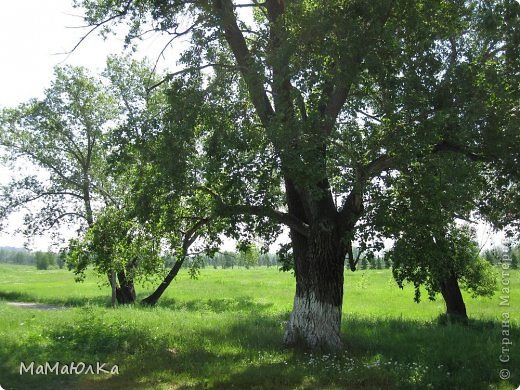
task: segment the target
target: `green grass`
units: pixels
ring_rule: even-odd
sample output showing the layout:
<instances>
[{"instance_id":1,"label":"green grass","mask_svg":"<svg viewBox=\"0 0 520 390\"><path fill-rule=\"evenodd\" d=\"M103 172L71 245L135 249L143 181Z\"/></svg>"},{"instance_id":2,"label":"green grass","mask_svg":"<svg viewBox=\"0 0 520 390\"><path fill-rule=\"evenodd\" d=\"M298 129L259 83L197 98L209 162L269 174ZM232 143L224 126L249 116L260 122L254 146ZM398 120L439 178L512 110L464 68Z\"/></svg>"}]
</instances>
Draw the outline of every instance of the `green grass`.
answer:
<instances>
[{"instance_id":1,"label":"green grass","mask_svg":"<svg viewBox=\"0 0 520 390\"><path fill-rule=\"evenodd\" d=\"M156 308L129 307L109 308L109 289L98 285L103 281L90 274L85 283L75 284L71 273L63 270L37 271L31 267L0 265L0 385L5 389L183 389L187 388L290 389L515 389L520 383L520 349L517 345L520 314L520 271L513 271L510 278L511 307L501 307L499 297L473 299L465 297L471 320L469 326L440 324L439 316L444 310L442 300L413 303L413 288L397 289L389 271L368 271L346 272L342 330L344 349L336 354L314 354L284 349L281 345L283 330L292 305L294 282L292 275L272 269L203 270L199 280L192 280L182 271ZM19 375L20 361L37 363L106 362L108 366L119 365L119 375ZM508 312L511 318L509 339L513 340L509 364L499 362L502 338L501 312ZM8 306L6 301L30 301L64 306L63 310L38 310ZM499 371L504 368L511 370L511 379L500 380Z\"/></svg>"}]
</instances>

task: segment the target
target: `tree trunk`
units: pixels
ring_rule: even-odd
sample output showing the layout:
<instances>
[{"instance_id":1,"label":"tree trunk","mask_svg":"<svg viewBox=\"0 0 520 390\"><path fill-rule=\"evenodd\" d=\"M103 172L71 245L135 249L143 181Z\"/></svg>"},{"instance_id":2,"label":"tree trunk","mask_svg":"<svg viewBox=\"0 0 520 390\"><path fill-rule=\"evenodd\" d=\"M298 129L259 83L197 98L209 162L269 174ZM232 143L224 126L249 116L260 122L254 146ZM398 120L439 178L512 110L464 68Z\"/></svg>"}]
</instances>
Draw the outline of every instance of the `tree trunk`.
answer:
<instances>
[{"instance_id":1,"label":"tree trunk","mask_svg":"<svg viewBox=\"0 0 520 390\"><path fill-rule=\"evenodd\" d=\"M340 336L343 292L345 248L340 242L336 229L328 229L322 226L312 229L310 237L303 237L297 233L291 232L295 262L296 290L293 309L286 328L284 338L284 344L288 346L307 348L315 350L338 350L342 347Z\"/></svg>"},{"instance_id":2,"label":"tree trunk","mask_svg":"<svg viewBox=\"0 0 520 390\"><path fill-rule=\"evenodd\" d=\"M441 293L445 301L446 305L446 312L448 319L457 321L460 320L464 322L468 319L467 315L466 308L458 283L456 275L452 272L449 277L444 281L443 280L440 284Z\"/></svg>"},{"instance_id":3,"label":"tree trunk","mask_svg":"<svg viewBox=\"0 0 520 390\"><path fill-rule=\"evenodd\" d=\"M112 307L115 307L116 306L117 296L117 287L116 274L114 270L111 270L109 274L109 279L111 287L112 293L111 297L111 301Z\"/></svg>"},{"instance_id":4,"label":"tree trunk","mask_svg":"<svg viewBox=\"0 0 520 390\"><path fill-rule=\"evenodd\" d=\"M134 303L136 299L136 295L133 280L129 279L124 272L118 272L117 277L120 285L116 289L116 297L119 304L127 304Z\"/></svg>"},{"instance_id":5,"label":"tree trunk","mask_svg":"<svg viewBox=\"0 0 520 390\"><path fill-rule=\"evenodd\" d=\"M170 271L163 281L151 295L141 301L141 304L145 305L154 306L158 301L166 289L170 284L172 280L176 277L184 261L185 257L184 257L177 261L176 261L174 265Z\"/></svg>"}]
</instances>

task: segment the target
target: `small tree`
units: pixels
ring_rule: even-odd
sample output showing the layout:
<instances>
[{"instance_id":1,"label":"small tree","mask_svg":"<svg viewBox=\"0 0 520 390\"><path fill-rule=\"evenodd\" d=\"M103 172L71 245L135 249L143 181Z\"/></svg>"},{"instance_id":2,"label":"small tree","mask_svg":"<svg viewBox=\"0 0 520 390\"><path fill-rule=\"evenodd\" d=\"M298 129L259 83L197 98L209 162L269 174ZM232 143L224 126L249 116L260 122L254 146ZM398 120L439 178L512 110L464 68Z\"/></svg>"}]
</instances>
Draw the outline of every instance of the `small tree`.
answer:
<instances>
[{"instance_id":1,"label":"small tree","mask_svg":"<svg viewBox=\"0 0 520 390\"><path fill-rule=\"evenodd\" d=\"M227 251L226 251L222 253L223 257L223 261L222 268L231 268L233 269L236 264L236 256L234 253Z\"/></svg>"},{"instance_id":2,"label":"small tree","mask_svg":"<svg viewBox=\"0 0 520 390\"><path fill-rule=\"evenodd\" d=\"M499 265L502 259L502 251L498 248L497 247L493 247L484 251L483 255L484 259L488 261L491 265Z\"/></svg>"},{"instance_id":3,"label":"small tree","mask_svg":"<svg viewBox=\"0 0 520 390\"><path fill-rule=\"evenodd\" d=\"M393 275L401 289L406 281L413 283L415 287L415 301L419 302L421 297L420 286L424 285L427 289L429 298L434 301L436 293L441 293L445 301L447 315L452 318L467 319L466 307L460 290L459 283L474 296L492 296L496 289L496 276L491 266L479 256L479 245L474 239L474 232L466 226L460 227L452 225L443 230L444 234L428 229L417 229L409 231L398 239L389 254L393 264Z\"/></svg>"},{"instance_id":4,"label":"small tree","mask_svg":"<svg viewBox=\"0 0 520 390\"><path fill-rule=\"evenodd\" d=\"M96 272L107 275L113 270L120 283L115 289L116 298L119 303L131 303L135 301L136 297L134 282L138 277L148 278L154 275L158 275L164 266L164 260L160 255L160 236L155 235L152 231L127 215L124 209L106 208L98 217L93 225L89 227L82 240L71 240L66 260L73 268L78 280L84 280L87 267L92 266Z\"/></svg>"},{"instance_id":5,"label":"small tree","mask_svg":"<svg viewBox=\"0 0 520 390\"><path fill-rule=\"evenodd\" d=\"M49 252L41 252L39 251L35 253L36 263L36 268L39 270L46 270L55 266L55 257L53 253Z\"/></svg>"},{"instance_id":6,"label":"small tree","mask_svg":"<svg viewBox=\"0 0 520 390\"><path fill-rule=\"evenodd\" d=\"M59 268L59 269L63 269L64 266L66 261L66 252L64 251L60 251L56 257L56 263Z\"/></svg>"},{"instance_id":7,"label":"small tree","mask_svg":"<svg viewBox=\"0 0 520 390\"><path fill-rule=\"evenodd\" d=\"M36 175L33 170L27 170L18 175L7 185L1 188L0 207L0 220L17 211L25 209L24 235L30 237L50 231L58 235L59 227L74 227L81 233L94 225L96 211L104 206L117 204L115 180L108 172L108 149L107 144L112 124L119 114L115 99L99 78L90 75L86 69L81 67L64 66L55 68L54 77L42 100L33 99L15 108L0 110L0 144L7 151L3 159L13 166L21 162L28 162L45 174ZM120 289L128 288L128 297L133 288L123 270L118 275ZM38 208L25 207L39 203L43 205ZM82 239L74 239L72 244Z\"/></svg>"},{"instance_id":8,"label":"small tree","mask_svg":"<svg viewBox=\"0 0 520 390\"><path fill-rule=\"evenodd\" d=\"M244 265L247 270L251 267L257 266L259 264L260 252L257 246L253 243L249 243L245 242L247 243L242 243L238 245L239 255L238 253L240 265Z\"/></svg>"},{"instance_id":9,"label":"small tree","mask_svg":"<svg viewBox=\"0 0 520 390\"><path fill-rule=\"evenodd\" d=\"M367 258L370 270L371 269L375 269L376 267L376 257L374 256L367 256Z\"/></svg>"}]
</instances>

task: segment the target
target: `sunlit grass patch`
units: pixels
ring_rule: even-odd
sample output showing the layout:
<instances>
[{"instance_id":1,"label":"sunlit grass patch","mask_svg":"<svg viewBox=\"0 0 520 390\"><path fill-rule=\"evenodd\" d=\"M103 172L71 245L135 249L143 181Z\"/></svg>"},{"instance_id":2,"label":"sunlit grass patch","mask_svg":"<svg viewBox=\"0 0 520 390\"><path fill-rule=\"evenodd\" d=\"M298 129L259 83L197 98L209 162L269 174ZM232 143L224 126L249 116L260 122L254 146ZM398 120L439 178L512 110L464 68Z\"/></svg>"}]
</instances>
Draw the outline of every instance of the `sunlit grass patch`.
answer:
<instances>
[{"instance_id":1,"label":"sunlit grass patch","mask_svg":"<svg viewBox=\"0 0 520 390\"><path fill-rule=\"evenodd\" d=\"M201 388L274 389L377 389L467 389L512 388L520 379L516 364L510 363L512 379L503 382L498 376L501 364L498 358L501 346L501 308L498 298L467 300L471 320L468 326L440 323L438 317L443 311L442 301L414 304L412 289L400 290L389 282L389 271L367 271L346 274L344 312L342 327L344 349L338 354L318 354L284 349L281 340L291 307L294 284L293 276L271 269L203 270L200 280L191 280L184 272L172 285L158 307L152 308L136 306L109 308L108 289L99 289L97 283L74 284L72 275L65 271L46 274L21 267L26 283L11 284L5 281L16 278L17 266L0 267L0 328L0 385L7 389L15 388L148 389ZM119 375L19 376L20 361L106 363L119 365ZM40 310L9 307L4 301L18 299L65 305L65 310ZM518 340L518 309L511 305L511 340ZM517 301L520 294L519 272L515 272L511 279L511 302ZM520 361L520 352L512 347L511 362ZM60 295L53 295L58 287Z\"/></svg>"}]
</instances>

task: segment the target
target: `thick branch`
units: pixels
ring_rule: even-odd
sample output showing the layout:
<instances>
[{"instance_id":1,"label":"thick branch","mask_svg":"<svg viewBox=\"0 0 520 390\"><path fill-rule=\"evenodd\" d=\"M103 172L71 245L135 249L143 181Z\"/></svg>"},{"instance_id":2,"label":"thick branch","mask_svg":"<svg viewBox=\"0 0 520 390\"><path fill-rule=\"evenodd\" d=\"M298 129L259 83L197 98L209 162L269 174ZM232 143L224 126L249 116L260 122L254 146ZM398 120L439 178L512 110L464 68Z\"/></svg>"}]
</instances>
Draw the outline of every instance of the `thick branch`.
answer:
<instances>
[{"instance_id":1,"label":"thick branch","mask_svg":"<svg viewBox=\"0 0 520 390\"><path fill-rule=\"evenodd\" d=\"M394 159L386 154L383 154L367 164L358 168L355 182L351 191L347 197L339 213L341 223L345 231L352 229L363 213L363 195L368 181L382 172L389 169L395 168L396 164Z\"/></svg>"},{"instance_id":2,"label":"thick branch","mask_svg":"<svg viewBox=\"0 0 520 390\"><path fill-rule=\"evenodd\" d=\"M376 116L370 114L362 110L358 109L357 112L368 118L369 118L379 123L382 123L382 119Z\"/></svg>"},{"instance_id":3,"label":"thick branch","mask_svg":"<svg viewBox=\"0 0 520 390\"><path fill-rule=\"evenodd\" d=\"M337 65L336 75L334 79L333 84L329 83L325 86L324 92L324 106L322 110L323 121L322 130L325 136L329 136L335 125L337 119L349 95L351 87L357 76L365 56L375 41L375 39L370 39L365 45L358 45L353 48L347 59ZM369 22L366 31L366 37L377 37L390 16L393 5L393 1L389 1L384 11L378 16L374 16L374 19Z\"/></svg>"},{"instance_id":4,"label":"thick branch","mask_svg":"<svg viewBox=\"0 0 520 390\"><path fill-rule=\"evenodd\" d=\"M234 66L225 64L213 63L203 65L199 66L190 67L171 73L167 74L165 78L151 86L147 88L147 93L150 93L154 89L158 87L164 83L172 80L175 76L183 74L189 72L193 71L202 70L211 67L219 67L223 68L236 69Z\"/></svg>"},{"instance_id":5,"label":"thick branch","mask_svg":"<svg viewBox=\"0 0 520 390\"><path fill-rule=\"evenodd\" d=\"M300 111L301 118L305 121L308 119L307 110L306 111L305 101L302 94L301 93L296 87L292 87L292 92L294 96L296 102L296 106L297 106L299 111Z\"/></svg>"},{"instance_id":6,"label":"thick branch","mask_svg":"<svg viewBox=\"0 0 520 390\"><path fill-rule=\"evenodd\" d=\"M264 127L269 128L271 120L274 115L274 111L269 100L264 87L264 78L259 69L256 69L255 62L250 53L244 37L237 24L237 20L233 10L234 6L231 0L215 0L213 4L216 12L220 18L222 28L224 32L224 36L229 45L248 88L249 94L256 111Z\"/></svg>"},{"instance_id":7,"label":"thick branch","mask_svg":"<svg viewBox=\"0 0 520 390\"><path fill-rule=\"evenodd\" d=\"M330 96L323 112L323 133L328 136L331 133L337 118L341 110L347 99L350 88L350 85L343 84L335 86L332 90Z\"/></svg>"},{"instance_id":8,"label":"thick branch","mask_svg":"<svg viewBox=\"0 0 520 390\"><path fill-rule=\"evenodd\" d=\"M383 154L378 157L363 167L361 168L363 177L366 181L378 175L382 172L396 167L395 160L387 154Z\"/></svg>"},{"instance_id":9,"label":"thick branch","mask_svg":"<svg viewBox=\"0 0 520 390\"><path fill-rule=\"evenodd\" d=\"M183 243L181 253L176 256L177 260L163 281L151 295L141 301L142 305L155 305L166 289L170 285L171 281L175 278L187 257L189 248L198 237L200 234L199 230L206 224L210 222L211 218L201 218L186 232L184 234Z\"/></svg>"},{"instance_id":10,"label":"thick branch","mask_svg":"<svg viewBox=\"0 0 520 390\"><path fill-rule=\"evenodd\" d=\"M265 206L243 205L222 205L219 210L222 216L243 215L252 215L270 218L295 230L299 233L305 236L309 236L309 225L305 223L291 214L278 211Z\"/></svg>"},{"instance_id":11,"label":"thick branch","mask_svg":"<svg viewBox=\"0 0 520 390\"><path fill-rule=\"evenodd\" d=\"M204 226L212 220L209 218L201 218L186 232L184 234L182 249L183 253L181 254L182 258L186 256L189 248L195 241L200 235L199 230Z\"/></svg>"},{"instance_id":12,"label":"thick branch","mask_svg":"<svg viewBox=\"0 0 520 390\"><path fill-rule=\"evenodd\" d=\"M267 0L266 5L268 13L270 32L270 42L271 54L268 58L268 62L272 69L272 75L273 81L272 85L275 110L283 124L289 124L294 117L294 109L291 94L293 89L290 78L291 74L289 64L290 53L287 49L286 39L287 33L282 16L284 11L284 7L283 2L276 0ZM292 134L292 138L296 138L297 134Z\"/></svg>"},{"instance_id":13,"label":"thick branch","mask_svg":"<svg viewBox=\"0 0 520 390\"><path fill-rule=\"evenodd\" d=\"M253 215L267 217L296 230L301 234L307 236L309 235L309 225L303 221L291 214L278 211L266 206L244 205L226 205L222 200L221 196L206 186L199 186L198 189L207 193L213 197L217 203L217 213L222 216L243 215Z\"/></svg>"},{"instance_id":14,"label":"thick branch","mask_svg":"<svg viewBox=\"0 0 520 390\"><path fill-rule=\"evenodd\" d=\"M475 153L469 150L465 147L449 141L443 140L435 145L433 148L433 153L446 152L451 152L461 154L473 161L484 162L491 162L496 159L491 156L487 156Z\"/></svg>"}]
</instances>

